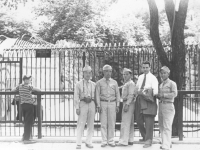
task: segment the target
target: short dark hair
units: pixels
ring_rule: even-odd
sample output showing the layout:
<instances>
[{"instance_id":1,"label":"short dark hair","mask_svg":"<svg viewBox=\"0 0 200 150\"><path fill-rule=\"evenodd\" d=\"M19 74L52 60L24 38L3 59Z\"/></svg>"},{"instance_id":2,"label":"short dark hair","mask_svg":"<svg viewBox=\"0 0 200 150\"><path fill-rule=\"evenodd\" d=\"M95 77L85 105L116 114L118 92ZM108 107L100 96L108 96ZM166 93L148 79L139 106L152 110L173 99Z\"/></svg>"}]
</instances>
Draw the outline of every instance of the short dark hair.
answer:
<instances>
[{"instance_id":1,"label":"short dark hair","mask_svg":"<svg viewBox=\"0 0 200 150\"><path fill-rule=\"evenodd\" d=\"M150 68L151 64L149 61L145 61L141 64L148 64Z\"/></svg>"},{"instance_id":2,"label":"short dark hair","mask_svg":"<svg viewBox=\"0 0 200 150\"><path fill-rule=\"evenodd\" d=\"M22 79L23 79L23 81L31 78L31 76L24 75Z\"/></svg>"}]
</instances>

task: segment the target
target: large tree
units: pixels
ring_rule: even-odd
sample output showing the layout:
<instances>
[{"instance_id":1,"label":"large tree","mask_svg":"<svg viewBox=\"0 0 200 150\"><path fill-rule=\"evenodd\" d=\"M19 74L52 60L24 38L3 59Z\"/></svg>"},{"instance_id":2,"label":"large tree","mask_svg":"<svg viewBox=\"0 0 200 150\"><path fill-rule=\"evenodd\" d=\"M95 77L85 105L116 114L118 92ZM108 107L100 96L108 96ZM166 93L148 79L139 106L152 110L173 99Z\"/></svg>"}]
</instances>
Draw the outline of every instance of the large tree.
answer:
<instances>
[{"instance_id":1,"label":"large tree","mask_svg":"<svg viewBox=\"0 0 200 150\"><path fill-rule=\"evenodd\" d=\"M175 5L174 0L164 0L165 4L165 9L171 33L171 42L172 54L171 59L168 58L166 53L161 42L159 34L159 17L157 5L156 6L155 0L147 0L148 2L150 14L150 35L159 58L162 65L165 65L169 67L171 71L170 78L176 82L177 84L178 90L182 90L184 83L185 61L185 51L184 36L184 32L185 22L187 14L188 2L190 0L180 0L179 7L176 7L179 9L176 9ZM175 104L174 102L176 113L174 118L172 135L177 137L178 133L178 99L175 99Z\"/></svg>"}]
</instances>

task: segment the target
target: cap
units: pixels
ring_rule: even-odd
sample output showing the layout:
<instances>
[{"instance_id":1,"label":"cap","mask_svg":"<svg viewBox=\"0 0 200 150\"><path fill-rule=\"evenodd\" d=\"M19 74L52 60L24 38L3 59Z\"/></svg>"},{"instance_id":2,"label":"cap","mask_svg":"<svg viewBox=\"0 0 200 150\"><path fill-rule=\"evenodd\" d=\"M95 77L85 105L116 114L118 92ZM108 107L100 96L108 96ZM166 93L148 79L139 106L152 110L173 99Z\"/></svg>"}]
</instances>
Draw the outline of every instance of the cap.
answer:
<instances>
[{"instance_id":1,"label":"cap","mask_svg":"<svg viewBox=\"0 0 200 150\"><path fill-rule=\"evenodd\" d=\"M89 66L85 66L83 69L83 71L92 71L92 68Z\"/></svg>"},{"instance_id":2,"label":"cap","mask_svg":"<svg viewBox=\"0 0 200 150\"><path fill-rule=\"evenodd\" d=\"M123 74L126 72L132 73L133 72L129 69L128 68L124 68L123 70Z\"/></svg>"},{"instance_id":3,"label":"cap","mask_svg":"<svg viewBox=\"0 0 200 150\"><path fill-rule=\"evenodd\" d=\"M22 79L25 80L26 79L30 79L31 77L31 75L24 75Z\"/></svg>"},{"instance_id":4,"label":"cap","mask_svg":"<svg viewBox=\"0 0 200 150\"><path fill-rule=\"evenodd\" d=\"M164 66L160 69L168 73L170 73L170 69L166 66Z\"/></svg>"},{"instance_id":5,"label":"cap","mask_svg":"<svg viewBox=\"0 0 200 150\"><path fill-rule=\"evenodd\" d=\"M109 65L104 65L103 68L103 70L112 70L112 67Z\"/></svg>"}]
</instances>

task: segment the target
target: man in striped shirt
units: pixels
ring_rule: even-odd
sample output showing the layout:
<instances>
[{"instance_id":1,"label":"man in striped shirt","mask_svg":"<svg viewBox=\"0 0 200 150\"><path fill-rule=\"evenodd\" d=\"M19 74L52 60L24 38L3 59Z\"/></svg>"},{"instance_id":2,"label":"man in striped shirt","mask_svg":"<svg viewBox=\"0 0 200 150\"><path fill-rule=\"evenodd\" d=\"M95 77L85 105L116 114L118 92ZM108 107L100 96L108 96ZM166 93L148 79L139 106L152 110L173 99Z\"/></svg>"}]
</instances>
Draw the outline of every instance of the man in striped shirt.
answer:
<instances>
[{"instance_id":1,"label":"man in striped shirt","mask_svg":"<svg viewBox=\"0 0 200 150\"><path fill-rule=\"evenodd\" d=\"M21 84L14 89L13 91L19 92L19 94L21 102L21 106L22 114L24 118L24 129L23 140L24 144L31 144L36 142L30 139L32 131L32 127L34 122L34 105L35 101L32 97L32 92L40 92L40 89L34 88L34 87L30 85L31 81L31 76L29 76L25 75L23 78L23 84Z\"/></svg>"}]
</instances>

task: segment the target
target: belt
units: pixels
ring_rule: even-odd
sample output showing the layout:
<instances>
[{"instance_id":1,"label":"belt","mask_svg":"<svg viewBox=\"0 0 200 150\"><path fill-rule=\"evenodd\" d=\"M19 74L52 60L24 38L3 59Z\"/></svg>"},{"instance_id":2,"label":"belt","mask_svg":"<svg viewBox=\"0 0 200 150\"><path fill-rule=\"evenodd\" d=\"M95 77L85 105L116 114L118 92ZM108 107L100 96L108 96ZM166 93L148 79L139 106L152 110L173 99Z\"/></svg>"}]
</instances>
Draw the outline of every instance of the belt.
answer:
<instances>
[{"instance_id":1,"label":"belt","mask_svg":"<svg viewBox=\"0 0 200 150\"><path fill-rule=\"evenodd\" d=\"M115 102L117 100L106 100L102 99L99 101L110 102Z\"/></svg>"},{"instance_id":2,"label":"belt","mask_svg":"<svg viewBox=\"0 0 200 150\"><path fill-rule=\"evenodd\" d=\"M159 101L159 103L168 104L168 103L172 103L174 102L164 101Z\"/></svg>"},{"instance_id":3,"label":"belt","mask_svg":"<svg viewBox=\"0 0 200 150\"><path fill-rule=\"evenodd\" d=\"M127 100L123 100L123 102L127 102Z\"/></svg>"},{"instance_id":4,"label":"belt","mask_svg":"<svg viewBox=\"0 0 200 150\"><path fill-rule=\"evenodd\" d=\"M86 101L83 99L79 100L82 101ZM94 101L94 99L91 99L91 101Z\"/></svg>"}]
</instances>

